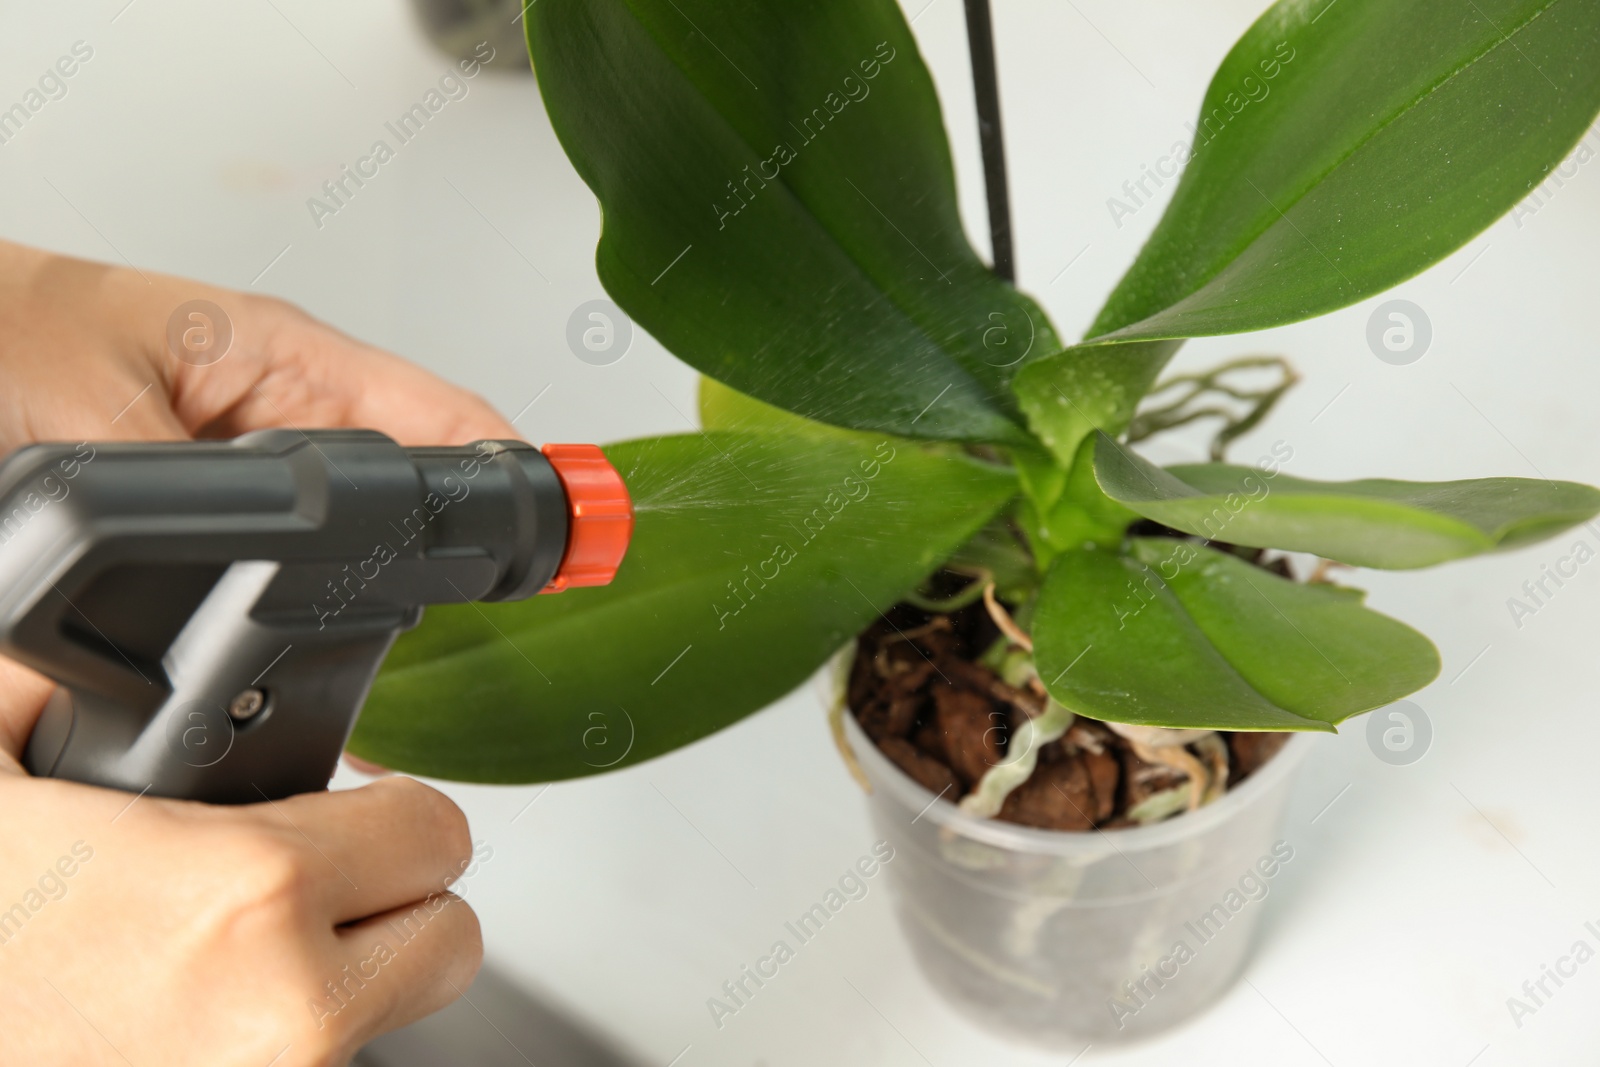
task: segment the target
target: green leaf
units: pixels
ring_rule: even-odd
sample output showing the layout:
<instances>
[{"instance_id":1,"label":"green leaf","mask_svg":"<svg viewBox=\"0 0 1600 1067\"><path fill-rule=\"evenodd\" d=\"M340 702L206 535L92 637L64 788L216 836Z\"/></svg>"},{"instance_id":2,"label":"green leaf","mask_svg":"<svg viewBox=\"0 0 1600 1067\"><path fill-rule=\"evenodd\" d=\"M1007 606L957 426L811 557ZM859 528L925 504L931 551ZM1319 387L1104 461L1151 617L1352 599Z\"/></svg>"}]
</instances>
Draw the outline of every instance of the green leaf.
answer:
<instances>
[{"instance_id":1,"label":"green leaf","mask_svg":"<svg viewBox=\"0 0 1600 1067\"><path fill-rule=\"evenodd\" d=\"M1120 339L1189 337L1258 330L1332 311L1389 287L1449 255L1527 195L1569 151L1600 108L1600 5L1590 0L1281 0L1248 30L1221 65L1203 102L1193 152L1163 219L1090 331Z\"/></svg>"},{"instance_id":2,"label":"green leaf","mask_svg":"<svg viewBox=\"0 0 1600 1067\"><path fill-rule=\"evenodd\" d=\"M1130 424L1138 405L1182 341L1168 340L1155 342L1082 344L1034 360L1019 371L1012 386L1034 434L1044 443L1062 466L1072 465L1084 441L1098 428L1117 436Z\"/></svg>"},{"instance_id":3,"label":"green leaf","mask_svg":"<svg viewBox=\"0 0 1600 1067\"><path fill-rule=\"evenodd\" d=\"M1109 721L1169 727L1241 730L1327 730L1350 716L1388 704L1429 683L1438 673L1439 659L1430 641L1405 625L1363 607L1361 592L1327 585L1300 585L1222 552L1170 538L1131 541L1128 556L1102 551L1073 551L1060 556L1041 591L1033 627L1036 663L1052 696L1072 710Z\"/></svg>"},{"instance_id":4,"label":"green leaf","mask_svg":"<svg viewBox=\"0 0 1600 1067\"><path fill-rule=\"evenodd\" d=\"M1216 464L1182 465L1162 470L1102 434L1096 440L1095 475L1105 493L1143 516L1194 535L1235 544L1307 552L1354 565L1388 569L1410 569L1538 541L1600 514L1600 490L1576 483L1509 478L1492 478L1434 483L1371 479L1343 482L1320 482L1297 478L1269 469Z\"/></svg>"},{"instance_id":5,"label":"green leaf","mask_svg":"<svg viewBox=\"0 0 1600 1067\"><path fill-rule=\"evenodd\" d=\"M839 439L838 429L763 402L731 388L712 378L701 376L698 388L698 411L703 429L711 431L774 433L805 437L818 437L830 441Z\"/></svg>"},{"instance_id":6,"label":"green leaf","mask_svg":"<svg viewBox=\"0 0 1600 1067\"><path fill-rule=\"evenodd\" d=\"M383 668L350 744L354 753L396 769L461 780L511 782L562 779L640 762L703 737L770 703L804 680L823 660L919 581L1003 506L1016 490L1010 472L960 457L934 454L903 440L829 430L828 440L773 433L717 433L650 439L610 446L606 453L628 482L638 512L634 541L614 584L506 604L433 607L420 628L402 637Z\"/></svg>"},{"instance_id":7,"label":"green leaf","mask_svg":"<svg viewBox=\"0 0 1600 1067\"><path fill-rule=\"evenodd\" d=\"M1578 0L1417 0L1403 4L1387 0L1282 0L1258 20L1223 61L1202 104L1191 156L1164 217L1088 332L1094 341L1037 357L1017 374L1013 386L1032 430L1064 465L1094 428L1119 436L1182 338L1256 330L1300 320L1348 305L1410 277L1453 252L1528 194L1569 150L1600 108L1600 5Z\"/></svg>"},{"instance_id":8,"label":"green leaf","mask_svg":"<svg viewBox=\"0 0 1600 1067\"><path fill-rule=\"evenodd\" d=\"M959 219L951 160L933 84L897 5L890 0L822 0L805 4L730 5L703 0L545 0L527 10L530 47L545 106L571 161L601 202L604 224L596 261L604 287L633 318L688 364L752 396L820 421L917 437L1018 443L1027 440L1007 386L1013 368L1030 355L1061 347L1038 306L990 273L968 245Z\"/></svg>"},{"instance_id":9,"label":"green leaf","mask_svg":"<svg viewBox=\"0 0 1600 1067\"><path fill-rule=\"evenodd\" d=\"M942 564L966 573L987 572L996 583L999 594L1007 600L1029 599L1043 576L1016 530L1009 515L1002 513L990 520ZM701 377L699 391L699 410L703 426L708 430L751 432L778 432L803 437L819 436L830 440L838 438L837 430L753 399L709 378ZM1018 461L1015 469L1026 486L1026 473L1033 469ZM1066 471L1051 464L1047 469L1058 475L1064 488ZM1093 493L1111 506L1116 506L1094 485ZM1087 475L1093 485L1092 468ZM943 446L953 450L960 446ZM937 446L924 446L933 451Z\"/></svg>"}]
</instances>

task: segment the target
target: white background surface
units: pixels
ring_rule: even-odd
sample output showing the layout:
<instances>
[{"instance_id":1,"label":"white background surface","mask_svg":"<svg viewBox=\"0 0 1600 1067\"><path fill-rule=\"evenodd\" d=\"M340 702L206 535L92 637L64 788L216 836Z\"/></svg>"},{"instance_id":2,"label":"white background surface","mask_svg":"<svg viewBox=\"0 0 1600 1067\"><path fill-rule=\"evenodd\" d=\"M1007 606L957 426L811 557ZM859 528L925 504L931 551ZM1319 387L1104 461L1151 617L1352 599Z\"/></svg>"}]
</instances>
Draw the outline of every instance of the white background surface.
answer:
<instances>
[{"instance_id":1,"label":"white background surface","mask_svg":"<svg viewBox=\"0 0 1600 1067\"><path fill-rule=\"evenodd\" d=\"M602 440L684 430L694 375L643 335L622 362L600 369L575 360L562 339L570 310L601 293L592 265L599 211L554 141L531 79L483 74L320 230L304 202L446 72L398 0L75 1L0 9L0 106L7 106L78 39L96 54L0 154L0 235L54 249L278 294L486 394L510 416L550 386L518 424L531 440ZM1505 1001L1572 945L1600 915L1600 864L1595 847L1598 560L1516 628L1505 601L1589 531L1527 550L1414 574L1357 574L1376 605L1433 635L1444 657L1442 678L1415 698L1434 722L1434 747L1417 765L1390 768L1370 754L1360 720L1315 750L1298 783L1285 834L1298 855L1273 884L1262 943L1241 984L1194 1024L1134 1050L1089 1049L1079 1064L1591 1064L1600 1048L1600 961L1591 961L1518 1029ZM710 740L626 773L539 790L449 786L494 852L467 890L483 920L491 957L521 980L619 1035L647 1063L698 1066L1064 1064L1073 1057L1018 1052L956 1020L923 982L903 946L881 878L721 1031L704 1003L871 844L863 802L832 753L814 697L804 691ZM1364 325L1379 300L1269 335L1191 343L1183 367L1254 351L1289 353L1306 378L1265 428L1235 448L1246 463L1279 439L1294 447L1290 472L1309 477L1539 475L1600 483L1595 245L1600 229L1600 165L1586 167L1536 215L1502 221L1447 262L1396 291L1427 309L1436 338L1422 362L1393 368L1367 351ZM1258 11L1261 0L999 2L996 13L1021 277L1067 335L1081 330L1158 215L1150 205L1117 229L1105 201L1182 137L1214 65ZM917 34L942 90L974 241L984 219L960 0L909 0Z\"/></svg>"}]
</instances>

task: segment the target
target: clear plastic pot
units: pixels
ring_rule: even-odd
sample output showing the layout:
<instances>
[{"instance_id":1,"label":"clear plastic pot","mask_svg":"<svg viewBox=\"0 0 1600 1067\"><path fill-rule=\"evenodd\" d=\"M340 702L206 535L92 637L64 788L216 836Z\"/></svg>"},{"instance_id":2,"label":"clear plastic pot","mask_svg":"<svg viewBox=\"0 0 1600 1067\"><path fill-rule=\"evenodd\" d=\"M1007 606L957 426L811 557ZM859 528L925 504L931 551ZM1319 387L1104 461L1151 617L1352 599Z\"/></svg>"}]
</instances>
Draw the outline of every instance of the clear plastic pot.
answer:
<instances>
[{"instance_id":1,"label":"clear plastic pot","mask_svg":"<svg viewBox=\"0 0 1600 1067\"><path fill-rule=\"evenodd\" d=\"M870 787L869 806L877 834L892 844L896 855L887 867L901 925L927 977L953 1005L984 1027L1029 1044L1076 1053L1088 1040L1100 1044L1147 1036L1194 1015L1230 987L1244 963L1273 882L1294 851L1277 837L1293 772L1315 741L1314 735L1298 734L1258 772L1209 806L1146 827L1078 833L1043 830L969 816L915 783L882 755L847 711L834 722ZM838 684L831 695L837 714L844 697Z\"/></svg>"}]
</instances>

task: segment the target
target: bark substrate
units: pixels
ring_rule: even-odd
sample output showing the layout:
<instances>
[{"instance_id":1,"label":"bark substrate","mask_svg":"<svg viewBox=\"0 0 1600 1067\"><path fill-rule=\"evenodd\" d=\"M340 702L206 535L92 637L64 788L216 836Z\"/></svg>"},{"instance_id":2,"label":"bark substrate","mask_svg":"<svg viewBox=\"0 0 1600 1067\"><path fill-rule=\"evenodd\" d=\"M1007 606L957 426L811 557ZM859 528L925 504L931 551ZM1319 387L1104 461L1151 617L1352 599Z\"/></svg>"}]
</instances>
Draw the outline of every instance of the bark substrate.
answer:
<instances>
[{"instance_id":1,"label":"bark substrate","mask_svg":"<svg viewBox=\"0 0 1600 1067\"><path fill-rule=\"evenodd\" d=\"M859 636L847 692L847 704L866 734L897 767L928 790L954 803L972 791L988 768L1004 759L1010 734L1028 717L1044 711L1044 698L1030 688L1014 688L978 660L1000 634L981 601L947 614L930 613L907 603L898 604ZM1140 759L1125 740L1099 721L1078 716L1065 736L1040 747L1036 771L1008 796L997 818L1022 825L1068 831L1136 826L1127 814L1151 796L1186 784L1185 776L1172 769ZM1228 751L1230 789L1247 779L1285 745L1287 733L1220 732ZM1283 560L1268 565L1280 574Z\"/></svg>"}]
</instances>

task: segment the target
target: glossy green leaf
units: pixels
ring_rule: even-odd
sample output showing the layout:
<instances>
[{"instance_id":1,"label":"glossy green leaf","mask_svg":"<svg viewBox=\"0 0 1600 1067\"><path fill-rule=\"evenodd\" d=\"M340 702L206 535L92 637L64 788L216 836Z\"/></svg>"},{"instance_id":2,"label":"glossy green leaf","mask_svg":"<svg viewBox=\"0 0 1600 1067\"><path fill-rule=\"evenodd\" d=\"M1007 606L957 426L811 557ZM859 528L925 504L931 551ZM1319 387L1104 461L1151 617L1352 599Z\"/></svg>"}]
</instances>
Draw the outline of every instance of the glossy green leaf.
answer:
<instances>
[{"instance_id":1,"label":"glossy green leaf","mask_svg":"<svg viewBox=\"0 0 1600 1067\"><path fill-rule=\"evenodd\" d=\"M708 431L723 431L741 433L776 433L804 437L817 437L827 440L838 440L839 434L836 428L801 416L753 398L711 378L702 376L699 381L697 403L701 426Z\"/></svg>"},{"instance_id":2,"label":"glossy green leaf","mask_svg":"<svg viewBox=\"0 0 1600 1067\"><path fill-rule=\"evenodd\" d=\"M820 421L917 437L1008 442L1026 440L1007 382L1023 359L1061 346L1038 306L989 272L966 242L958 214L952 166L933 85L897 5L890 0L821 0L804 4L731 5L704 0L544 0L528 9L529 42L545 105L569 158L601 202L604 225L596 262L605 288L632 317L687 363L742 392Z\"/></svg>"},{"instance_id":3,"label":"glossy green leaf","mask_svg":"<svg viewBox=\"0 0 1600 1067\"><path fill-rule=\"evenodd\" d=\"M1063 466L1073 463L1083 442L1097 429L1119 436L1126 429L1142 399L1182 342L1173 339L1153 342L1081 344L1034 360L1020 370L1012 384L1033 433L1044 443Z\"/></svg>"},{"instance_id":4,"label":"glossy green leaf","mask_svg":"<svg viewBox=\"0 0 1600 1067\"><path fill-rule=\"evenodd\" d=\"M824 659L920 580L991 517L1016 491L1010 472L960 457L934 454L903 440L833 430L827 439L770 433L715 433L651 439L610 446L606 452L628 482L638 512L634 542L614 584L507 604L433 607L421 627L401 638L375 684L350 746L357 754L396 769L461 780L515 782L569 778L636 763L692 742L770 703L804 680Z\"/></svg>"},{"instance_id":5,"label":"glossy green leaf","mask_svg":"<svg viewBox=\"0 0 1600 1067\"><path fill-rule=\"evenodd\" d=\"M1250 28L1222 63L1202 103L1193 151L1162 221L1090 330L1122 339L1190 337L1263 329L1347 306L1410 277L1463 245L1530 192L1569 151L1600 109L1600 4L1582 0L1280 0Z\"/></svg>"},{"instance_id":6,"label":"glossy green leaf","mask_svg":"<svg viewBox=\"0 0 1600 1067\"><path fill-rule=\"evenodd\" d=\"M1343 482L1315 482L1260 468L1210 464L1158 468L1103 434L1097 437L1094 473L1105 493L1143 516L1191 534L1235 544L1307 552L1354 565L1391 569L1409 569L1538 541L1600 514L1600 491L1579 483L1508 478L1492 478L1434 483L1371 479Z\"/></svg>"},{"instance_id":7,"label":"glossy green leaf","mask_svg":"<svg viewBox=\"0 0 1600 1067\"><path fill-rule=\"evenodd\" d=\"M1094 428L1118 435L1183 338L1254 330L1292 322L1354 303L1405 279L1448 255L1522 199L1570 149L1600 107L1600 7L1585 0L1489 0L1463 8L1459 1L1282 0L1257 21L1223 61L1205 97L1184 171L1162 221L1089 330L1099 341L1037 356L1012 383L1032 430L1064 465ZM1129 211L1156 191L1147 185Z\"/></svg>"},{"instance_id":8,"label":"glossy green leaf","mask_svg":"<svg viewBox=\"0 0 1600 1067\"><path fill-rule=\"evenodd\" d=\"M1074 711L1110 721L1169 727L1245 730L1327 730L1350 716L1388 704L1429 683L1438 673L1438 655L1428 640L1405 625L1363 607L1360 592L1326 585L1300 585L1214 549L1170 539L1133 540L1126 556L1102 550L1063 553L1045 582L1034 619L1035 660L1051 695Z\"/></svg>"}]
</instances>

